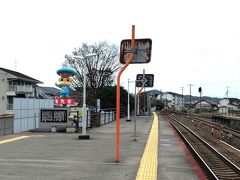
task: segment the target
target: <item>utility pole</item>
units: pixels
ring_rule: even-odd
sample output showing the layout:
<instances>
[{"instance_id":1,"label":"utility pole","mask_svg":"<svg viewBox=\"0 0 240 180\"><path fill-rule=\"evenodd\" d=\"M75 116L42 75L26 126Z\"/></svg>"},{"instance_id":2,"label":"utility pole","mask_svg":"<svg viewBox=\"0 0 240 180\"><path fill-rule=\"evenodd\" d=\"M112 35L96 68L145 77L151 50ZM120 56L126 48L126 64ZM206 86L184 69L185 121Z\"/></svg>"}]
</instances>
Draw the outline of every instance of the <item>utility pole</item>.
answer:
<instances>
[{"instance_id":1,"label":"utility pole","mask_svg":"<svg viewBox=\"0 0 240 180\"><path fill-rule=\"evenodd\" d=\"M198 91L200 95L200 113L202 110L202 97L201 99L202 91L202 87L200 87L199 86Z\"/></svg>"},{"instance_id":2,"label":"utility pole","mask_svg":"<svg viewBox=\"0 0 240 180\"><path fill-rule=\"evenodd\" d=\"M17 71L17 62L16 58L14 63L15 67L15 71Z\"/></svg>"},{"instance_id":3,"label":"utility pole","mask_svg":"<svg viewBox=\"0 0 240 180\"><path fill-rule=\"evenodd\" d=\"M165 99L166 109L168 109L167 106L168 108L167 101L167 92L164 94L166 95Z\"/></svg>"},{"instance_id":4,"label":"utility pole","mask_svg":"<svg viewBox=\"0 0 240 180\"><path fill-rule=\"evenodd\" d=\"M191 97L191 87L195 85L194 84L190 84L187 86L190 86L190 117L192 113L191 110L192 106Z\"/></svg>"},{"instance_id":5,"label":"utility pole","mask_svg":"<svg viewBox=\"0 0 240 180\"><path fill-rule=\"evenodd\" d=\"M182 114L183 112L183 106L184 100L183 93L184 87L181 87L182 93Z\"/></svg>"},{"instance_id":6,"label":"utility pole","mask_svg":"<svg viewBox=\"0 0 240 180\"><path fill-rule=\"evenodd\" d=\"M181 116L182 122L183 120L183 108L184 98L183 93L184 87L183 86L181 87L182 93L182 105Z\"/></svg>"},{"instance_id":7,"label":"utility pole","mask_svg":"<svg viewBox=\"0 0 240 180\"><path fill-rule=\"evenodd\" d=\"M162 102L162 89L160 89L160 99Z\"/></svg>"}]
</instances>

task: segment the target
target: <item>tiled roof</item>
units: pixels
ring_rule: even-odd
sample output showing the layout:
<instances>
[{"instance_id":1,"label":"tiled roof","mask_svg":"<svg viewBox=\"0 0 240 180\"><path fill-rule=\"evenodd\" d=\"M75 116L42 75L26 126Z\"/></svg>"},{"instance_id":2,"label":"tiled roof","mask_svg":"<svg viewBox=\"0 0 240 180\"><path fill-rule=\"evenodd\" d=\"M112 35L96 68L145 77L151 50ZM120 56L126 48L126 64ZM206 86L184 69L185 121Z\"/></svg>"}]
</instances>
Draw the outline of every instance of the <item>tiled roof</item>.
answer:
<instances>
[{"instance_id":1,"label":"tiled roof","mask_svg":"<svg viewBox=\"0 0 240 180\"><path fill-rule=\"evenodd\" d=\"M230 106L231 105L239 106L238 105L240 104L240 100L236 98L228 98Z\"/></svg>"},{"instance_id":2,"label":"tiled roof","mask_svg":"<svg viewBox=\"0 0 240 180\"><path fill-rule=\"evenodd\" d=\"M211 100L200 100L202 101L198 101L195 103L193 104L196 104L204 101L210 104L211 105L217 106L218 104L218 102Z\"/></svg>"},{"instance_id":3,"label":"tiled roof","mask_svg":"<svg viewBox=\"0 0 240 180\"><path fill-rule=\"evenodd\" d=\"M53 87L38 86L39 88L43 93L48 94L54 96L59 96L60 92L60 89Z\"/></svg>"},{"instance_id":4,"label":"tiled roof","mask_svg":"<svg viewBox=\"0 0 240 180\"><path fill-rule=\"evenodd\" d=\"M0 71L1 70L5 72L13 75L22 79L23 79L37 83L44 83L40 81L28 76L18 72L11 70L0 67Z\"/></svg>"}]
</instances>

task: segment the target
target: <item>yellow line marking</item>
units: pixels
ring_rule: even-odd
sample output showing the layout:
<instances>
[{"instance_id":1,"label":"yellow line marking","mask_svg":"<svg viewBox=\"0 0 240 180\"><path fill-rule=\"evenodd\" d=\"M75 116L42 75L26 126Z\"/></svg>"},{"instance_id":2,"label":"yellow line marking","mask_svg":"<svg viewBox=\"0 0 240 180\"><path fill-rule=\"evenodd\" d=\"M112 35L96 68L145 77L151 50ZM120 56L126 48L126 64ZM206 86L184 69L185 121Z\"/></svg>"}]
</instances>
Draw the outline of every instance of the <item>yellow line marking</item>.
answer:
<instances>
[{"instance_id":1,"label":"yellow line marking","mask_svg":"<svg viewBox=\"0 0 240 180\"><path fill-rule=\"evenodd\" d=\"M157 180L157 176L158 158L158 117L155 112L154 114L154 118L152 126L148 139L143 155L141 161L136 178L136 180Z\"/></svg>"},{"instance_id":2,"label":"yellow line marking","mask_svg":"<svg viewBox=\"0 0 240 180\"><path fill-rule=\"evenodd\" d=\"M19 140L30 137L31 136L21 136L13 138L2 140L0 140L0 144L2 144L15 141Z\"/></svg>"}]
</instances>

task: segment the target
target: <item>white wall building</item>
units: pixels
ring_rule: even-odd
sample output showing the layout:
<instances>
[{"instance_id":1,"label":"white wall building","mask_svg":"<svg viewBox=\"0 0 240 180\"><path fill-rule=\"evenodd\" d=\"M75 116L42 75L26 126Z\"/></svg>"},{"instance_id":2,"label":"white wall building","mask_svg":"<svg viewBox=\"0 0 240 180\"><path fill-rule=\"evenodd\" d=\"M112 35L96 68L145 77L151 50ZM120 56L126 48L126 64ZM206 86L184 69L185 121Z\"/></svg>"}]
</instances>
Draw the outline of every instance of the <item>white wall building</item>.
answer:
<instances>
[{"instance_id":1,"label":"white wall building","mask_svg":"<svg viewBox=\"0 0 240 180\"><path fill-rule=\"evenodd\" d=\"M165 105L168 105L165 107L169 108L174 109L178 111L181 111L184 105L184 97L180 94L175 93L171 92L166 92L161 94L156 98L162 100Z\"/></svg>"},{"instance_id":2,"label":"white wall building","mask_svg":"<svg viewBox=\"0 0 240 180\"><path fill-rule=\"evenodd\" d=\"M226 114L231 110L235 111L239 111L240 109L240 100L236 98L223 98L225 99L221 99L219 102L219 113L223 113Z\"/></svg>"},{"instance_id":3,"label":"white wall building","mask_svg":"<svg viewBox=\"0 0 240 180\"><path fill-rule=\"evenodd\" d=\"M36 88L38 83L43 83L40 81L25 75L18 72L3 68L0 67L0 114L11 114L13 109L13 98L29 98L38 97Z\"/></svg>"}]
</instances>

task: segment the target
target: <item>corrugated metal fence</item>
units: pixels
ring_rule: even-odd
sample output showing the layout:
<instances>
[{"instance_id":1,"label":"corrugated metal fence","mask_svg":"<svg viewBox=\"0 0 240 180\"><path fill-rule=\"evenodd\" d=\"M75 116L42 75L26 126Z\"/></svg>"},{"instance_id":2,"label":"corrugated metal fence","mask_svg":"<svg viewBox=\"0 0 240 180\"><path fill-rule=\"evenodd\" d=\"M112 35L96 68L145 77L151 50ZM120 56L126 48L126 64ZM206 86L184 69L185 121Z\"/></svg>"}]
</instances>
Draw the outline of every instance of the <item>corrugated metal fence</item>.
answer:
<instances>
[{"instance_id":1,"label":"corrugated metal fence","mask_svg":"<svg viewBox=\"0 0 240 180\"><path fill-rule=\"evenodd\" d=\"M17 133L25 131L29 131L30 129L34 129L39 127L39 117L40 109L43 108L53 108L54 106L54 100L50 99L36 99L18 98L14 98L13 106L14 116L14 133Z\"/></svg>"},{"instance_id":2,"label":"corrugated metal fence","mask_svg":"<svg viewBox=\"0 0 240 180\"><path fill-rule=\"evenodd\" d=\"M12 123L12 119L6 119L6 117L1 120L0 118L0 135L4 135L14 133L18 133L31 130L32 129L39 128L40 109L45 108L53 108L54 106L54 100L50 99L36 99L18 98L14 98L13 106L14 118ZM110 108L112 109L103 109L102 108L100 112L91 112L91 110L88 112L87 121L88 128L97 127L110 122L115 121L116 112L115 108ZM121 108L121 112L120 116L123 117L127 115L127 108Z\"/></svg>"}]
</instances>

